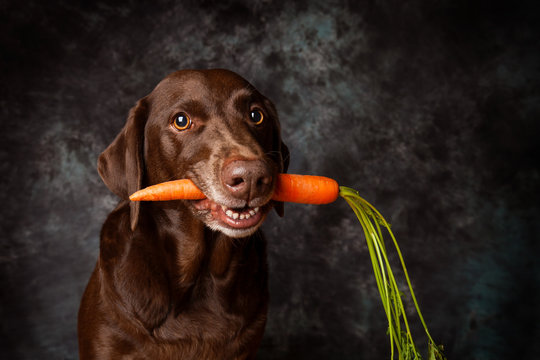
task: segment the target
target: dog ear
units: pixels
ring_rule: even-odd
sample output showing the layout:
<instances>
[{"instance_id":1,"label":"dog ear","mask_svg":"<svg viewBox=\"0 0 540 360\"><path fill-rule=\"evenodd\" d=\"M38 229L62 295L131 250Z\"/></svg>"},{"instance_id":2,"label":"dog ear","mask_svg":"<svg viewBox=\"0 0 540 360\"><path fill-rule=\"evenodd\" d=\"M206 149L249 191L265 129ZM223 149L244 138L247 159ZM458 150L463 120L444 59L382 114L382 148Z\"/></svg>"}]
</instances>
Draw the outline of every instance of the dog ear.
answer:
<instances>
[{"instance_id":1,"label":"dog ear","mask_svg":"<svg viewBox=\"0 0 540 360\"><path fill-rule=\"evenodd\" d=\"M290 154L288 148L283 142L284 141L280 141L280 150L279 150L281 158L282 167L281 171L282 173L286 173L289 165ZM284 203L282 202L275 202L274 208L277 213L280 217L284 217Z\"/></svg>"},{"instance_id":2,"label":"dog ear","mask_svg":"<svg viewBox=\"0 0 540 360\"><path fill-rule=\"evenodd\" d=\"M144 174L143 146L144 140L144 130L148 115L148 108L146 100L143 98L130 110L128 118L123 128L112 143L107 147L99 157L97 169L103 181L110 190L124 200L128 200L130 195L141 188ZM140 202L130 202L130 217L131 229L134 230L138 221Z\"/></svg>"},{"instance_id":3,"label":"dog ear","mask_svg":"<svg viewBox=\"0 0 540 360\"><path fill-rule=\"evenodd\" d=\"M276 107L268 98L264 98L264 102L268 111L270 112L271 117L275 119L273 134L273 152L279 154L279 160L278 158L281 173L286 173L289 165L290 154L288 148L284 143L281 138L281 127ZM284 216L284 202L274 202L274 208L277 213L280 217Z\"/></svg>"},{"instance_id":4,"label":"dog ear","mask_svg":"<svg viewBox=\"0 0 540 360\"><path fill-rule=\"evenodd\" d=\"M282 141L281 144L281 150L280 150L282 161L283 167L282 172L285 173L287 172L289 166L290 154L288 147Z\"/></svg>"}]
</instances>

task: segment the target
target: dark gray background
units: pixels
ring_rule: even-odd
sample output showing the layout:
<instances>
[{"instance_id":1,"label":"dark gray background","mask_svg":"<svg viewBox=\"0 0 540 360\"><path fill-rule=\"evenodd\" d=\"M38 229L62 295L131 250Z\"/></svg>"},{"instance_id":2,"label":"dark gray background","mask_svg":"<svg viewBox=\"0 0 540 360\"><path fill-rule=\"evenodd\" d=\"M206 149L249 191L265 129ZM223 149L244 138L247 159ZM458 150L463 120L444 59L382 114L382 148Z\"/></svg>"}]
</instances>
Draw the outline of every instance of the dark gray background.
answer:
<instances>
[{"instance_id":1,"label":"dark gray background","mask_svg":"<svg viewBox=\"0 0 540 360\"><path fill-rule=\"evenodd\" d=\"M0 351L2 359L76 359L76 317L79 301L98 254L98 236L101 224L117 200L102 183L95 169L97 155L110 143L123 124L129 108L167 74L178 69L224 67L240 73L274 101L280 113L285 140L292 152L290 172L326 175L358 190L388 218L400 243L424 314L434 338L445 345L449 359L537 359L539 332L539 191L538 146L540 103L539 11L524 2L462 1L236 1L154 1L150 2L0 1L0 29L1 46L0 221ZM360 226L343 200L327 206L287 205L285 219L272 216L264 226L269 239L271 308L259 359L384 359L389 357L384 318ZM424 340L418 332L418 345L423 348Z\"/></svg>"}]
</instances>

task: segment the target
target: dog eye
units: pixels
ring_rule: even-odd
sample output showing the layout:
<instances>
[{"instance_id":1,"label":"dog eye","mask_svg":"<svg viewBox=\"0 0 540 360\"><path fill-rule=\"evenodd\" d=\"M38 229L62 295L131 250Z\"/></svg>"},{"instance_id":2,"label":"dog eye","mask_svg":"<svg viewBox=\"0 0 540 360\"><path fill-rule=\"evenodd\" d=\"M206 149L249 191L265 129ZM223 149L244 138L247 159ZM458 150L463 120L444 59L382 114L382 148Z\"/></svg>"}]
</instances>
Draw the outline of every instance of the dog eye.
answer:
<instances>
[{"instance_id":1,"label":"dog eye","mask_svg":"<svg viewBox=\"0 0 540 360\"><path fill-rule=\"evenodd\" d=\"M262 123L264 119L264 115L263 115L262 111L258 110L259 109L255 109L250 112L250 120L256 125L258 125Z\"/></svg>"},{"instance_id":2,"label":"dog eye","mask_svg":"<svg viewBox=\"0 0 540 360\"><path fill-rule=\"evenodd\" d=\"M190 117L183 113L180 113L175 116L174 120L173 125L176 129L181 131L187 129L191 126L191 122Z\"/></svg>"}]
</instances>

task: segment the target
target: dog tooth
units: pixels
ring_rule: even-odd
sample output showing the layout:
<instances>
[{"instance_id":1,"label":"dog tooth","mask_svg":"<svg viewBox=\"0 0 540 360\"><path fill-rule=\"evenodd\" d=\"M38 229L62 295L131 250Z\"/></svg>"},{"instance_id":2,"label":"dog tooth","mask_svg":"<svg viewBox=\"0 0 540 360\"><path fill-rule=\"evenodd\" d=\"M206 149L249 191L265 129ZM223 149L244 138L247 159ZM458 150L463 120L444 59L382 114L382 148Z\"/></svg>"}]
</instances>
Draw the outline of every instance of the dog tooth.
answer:
<instances>
[{"instance_id":1,"label":"dog tooth","mask_svg":"<svg viewBox=\"0 0 540 360\"><path fill-rule=\"evenodd\" d=\"M233 213L232 216L232 218L236 220L237 219L239 218L239 214L237 213Z\"/></svg>"},{"instance_id":2,"label":"dog tooth","mask_svg":"<svg viewBox=\"0 0 540 360\"><path fill-rule=\"evenodd\" d=\"M226 210L226 214L228 217L232 217L233 215L233 214L232 210L228 209L230 210Z\"/></svg>"},{"instance_id":3,"label":"dog tooth","mask_svg":"<svg viewBox=\"0 0 540 360\"><path fill-rule=\"evenodd\" d=\"M223 205L221 205L222 210L225 212L227 211L227 207Z\"/></svg>"},{"instance_id":4,"label":"dog tooth","mask_svg":"<svg viewBox=\"0 0 540 360\"><path fill-rule=\"evenodd\" d=\"M259 207L255 207L253 210L255 211L256 214L259 210Z\"/></svg>"},{"instance_id":5,"label":"dog tooth","mask_svg":"<svg viewBox=\"0 0 540 360\"><path fill-rule=\"evenodd\" d=\"M249 214L245 214L244 217L245 215L245 219L248 219L252 216Z\"/></svg>"},{"instance_id":6,"label":"dog tooth","mask_svg":"<svg viewBox=\"0 0 540 360\"><path fill-rule=\"evenodd\" d=\"M249 214L252 216L256 214L256 213L253 209L249 211Z\"/></svg>"}]
</instances>

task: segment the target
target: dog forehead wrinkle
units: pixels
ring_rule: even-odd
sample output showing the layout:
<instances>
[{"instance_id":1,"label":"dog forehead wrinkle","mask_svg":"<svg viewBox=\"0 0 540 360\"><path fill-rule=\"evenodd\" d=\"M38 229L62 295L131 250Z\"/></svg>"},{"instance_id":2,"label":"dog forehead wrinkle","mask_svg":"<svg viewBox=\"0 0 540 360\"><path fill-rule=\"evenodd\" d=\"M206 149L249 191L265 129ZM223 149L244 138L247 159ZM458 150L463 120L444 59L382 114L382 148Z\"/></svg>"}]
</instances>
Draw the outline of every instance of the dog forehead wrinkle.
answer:
<instances>
[{"instance_id":1,"label":"dog forehead wrinkle","mask_svg":"<svg viewBox=\"0 0 540 360\"><path fill-rule=\"evenodd\" d=\"M227 115L237 117L240 119L245 119L248 115L249 110L251 104L259 101L254 101L254 92L246 88L242 88L244 89L239 89L233 92L229 98L226 101L224 105L227 111Z\"/></svg>"},{"instance_id":2,"label":"dog forehead wrinkle","mask_svg":"<svg viewBox=\"0 0 540 360\"><path fill-rule=\"evenodd\" d=\"M171 108L173 112L177 112L182 111L187 113L193 117L197 117L197 120L201 120L205 121L209 116L209 109L207 105L205 105L203 101L195 99L179 99L173 107Z\"/></svg>"},{"instance_id":3,"label":"dog forehead wrinkle","mask_svg":"<svg viewBox=\"0 0 540 360\"><path fill-rule=\"evenodd\" d=\"M252 86L244 79L234 73L226 71L218 71L209 70L205 71L182 72L173 77L169 85L172 89L177 88L180 96L203 101L205 103L214 104L218 110L223 107L223 103L229 101L232 97L236 96L235 92L245 93L250 94Z\"/></svg>"},{"instance_id":4,"label":"dog forehead wrinkle","mask_svg":"<svg viewBox=\"0 0 540 360\"><path fill-rule=\"evenodd\" d=\"M161 101L152 108L149 117L149 122L156 122L160 124L164 121L170 121L171 117L178 113L183 112L187 113L189 116L205 123L214 110L210 107L205 99L198 99L191 97L185 97L173 96L170 101Z\"/></svg>"},{"instance_id":5,"label":"dog forehead wrinkle","mask_svg":"<svg viewBox=\"0 0 540 360\"><path fill-rule=\"evenodd\" d=\"M192 101L197 102L201 105L216 101L215 94L209 87L208 80L200 74L195 72L193 73L187 73L190 75L176 76L172 75L166 78L156 86L150 95L156 105L161 109L173 107L179 103L186 103Z\"/></svg>"},{"instance_id":6,"label":"dog forehead wrinkle","mask_svg":"<svg viewBox=\"0 0 540 360\"><path fill-rule=\"evenodd\" d=\"M239 101L249 101L252 96L254 92L251 87L244 87L237 89L233 90L227 98L227 102L230 104L235 104Z\"/></svg>"}]
</instances>

